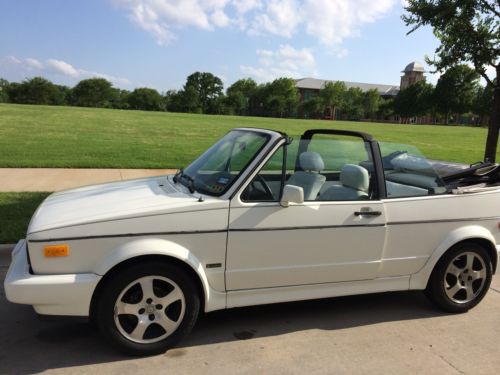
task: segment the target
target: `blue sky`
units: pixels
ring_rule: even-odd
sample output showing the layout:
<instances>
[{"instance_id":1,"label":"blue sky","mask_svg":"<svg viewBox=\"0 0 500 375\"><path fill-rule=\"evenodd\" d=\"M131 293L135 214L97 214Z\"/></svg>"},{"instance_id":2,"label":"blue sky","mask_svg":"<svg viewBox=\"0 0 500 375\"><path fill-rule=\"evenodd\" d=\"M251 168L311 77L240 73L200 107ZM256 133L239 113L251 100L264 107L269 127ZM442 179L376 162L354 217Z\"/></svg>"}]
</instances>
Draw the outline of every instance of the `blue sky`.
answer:
<instances>
[{"instance_id":1,"label":"blue sky","mask_svg":"<svg viewBox=\"0 0 500 375\"><path fill-rule=\"evenodd\" d=\"M72 86L81 79L93 76L102 76L112 81L116 86L128 89L146 86L162 91L181 88L187 76L196 71L207 71L222 77L226 87L239 78L250 77L262 82L281 76L308 77L398 85L402 69L413 60L424 62L424 55L432 55L438 43L430 29L423 29L407 36L407 30L400 18L403 11L403 0L111 0L39 0L0 1L0 77L16 82L39 74L56 82Z\"/></svg>"}]
</instances>

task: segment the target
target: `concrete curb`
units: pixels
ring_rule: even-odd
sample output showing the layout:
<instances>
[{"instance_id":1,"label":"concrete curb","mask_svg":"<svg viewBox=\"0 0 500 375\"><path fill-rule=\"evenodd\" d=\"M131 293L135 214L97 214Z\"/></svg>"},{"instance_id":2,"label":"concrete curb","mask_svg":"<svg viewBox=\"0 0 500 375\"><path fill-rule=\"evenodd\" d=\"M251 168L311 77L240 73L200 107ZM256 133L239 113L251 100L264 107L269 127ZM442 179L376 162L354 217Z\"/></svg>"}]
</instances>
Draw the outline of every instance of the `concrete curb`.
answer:
<instances>
[{"instance_id":1,"label":"concrete curb","mask_svg":"<svg viewBox=\"0 0 500 375\"><path fill-rule=\"evenodd\" d=\"M14 248L16 244L0 244L0 253L11 253Z\"/></svg>"}]
</instances>

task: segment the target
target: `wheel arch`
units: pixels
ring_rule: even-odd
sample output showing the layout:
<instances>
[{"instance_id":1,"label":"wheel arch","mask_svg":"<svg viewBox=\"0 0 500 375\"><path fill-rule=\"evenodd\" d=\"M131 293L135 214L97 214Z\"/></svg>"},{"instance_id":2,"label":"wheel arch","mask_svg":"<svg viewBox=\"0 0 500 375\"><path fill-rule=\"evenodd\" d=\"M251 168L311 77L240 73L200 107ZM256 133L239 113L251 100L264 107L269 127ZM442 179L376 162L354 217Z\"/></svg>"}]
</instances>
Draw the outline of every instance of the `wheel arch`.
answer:
<instances>
[{"instance_id":1,"label":"wheel arch","mask_svg":"<svg viewBox=\"0 0 500 375\"><path fill-rule=\"evenodd\" d=\"M207 306L210 302L210 298L213 291L210 287L202 264L195 255L185 248L173 242L160 239L143 239L127 243L112 250L102 259L96 265L93 272L102 276L93 293L90 305L90 316L92 316L98 298L107 281L120 271L134 263L150 260L172 263L179 267L192 277L197 287L200 294L201 308L206 311Z\"/></svg>"},{"instance_id":2,"label":"wheel arch","mask_svg":"<svg viewBox=\"0 0 500 375\"><path fill-rule=\"evenodd\" d=\"M481 226L474 225L458 228L451 232L449 234L432 253L423 268L410 277L410 289L425 289L432 272L439 261L450 249L460 243L469 242L475 243L485 248L490 256L493 268L493 273L495 273L498 263L498 256L494 237L488 230Z\"/></svg>"}]
</instances>

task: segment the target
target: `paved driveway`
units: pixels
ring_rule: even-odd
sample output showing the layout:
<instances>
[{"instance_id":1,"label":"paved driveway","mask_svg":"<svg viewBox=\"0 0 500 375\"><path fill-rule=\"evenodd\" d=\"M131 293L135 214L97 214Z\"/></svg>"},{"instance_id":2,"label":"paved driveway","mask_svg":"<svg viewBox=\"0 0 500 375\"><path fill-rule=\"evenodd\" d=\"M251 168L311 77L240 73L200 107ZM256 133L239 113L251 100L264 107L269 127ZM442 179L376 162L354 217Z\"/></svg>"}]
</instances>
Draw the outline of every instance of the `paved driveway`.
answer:
<instances>
[{"instance_id":1,"label":"paved driveway","mask_svg":"<svg viewBox=\"0 0 500 375\"><path fill-rule=\"evenodd\" d=\"M30 307L11 304L5 301L4 290L0 287L0 374L41 372L60 373L118 373L122 375L143 373L166 374L326 374L339 373L404 374L408 373L439 374L472 373L477 374L498 374L500 369L500 278L497 276L486 298L478 307L464 315L449 315L439 312L418 292L390 293L236 309L212 313L202 317L190 337L177 348L163 355L147 358L128 358L118 354L104 342L94 328L84 323L40 321ZM8 259L4 256L0 261L0 279L3 285Z\"/></svg>"}]
</instances>

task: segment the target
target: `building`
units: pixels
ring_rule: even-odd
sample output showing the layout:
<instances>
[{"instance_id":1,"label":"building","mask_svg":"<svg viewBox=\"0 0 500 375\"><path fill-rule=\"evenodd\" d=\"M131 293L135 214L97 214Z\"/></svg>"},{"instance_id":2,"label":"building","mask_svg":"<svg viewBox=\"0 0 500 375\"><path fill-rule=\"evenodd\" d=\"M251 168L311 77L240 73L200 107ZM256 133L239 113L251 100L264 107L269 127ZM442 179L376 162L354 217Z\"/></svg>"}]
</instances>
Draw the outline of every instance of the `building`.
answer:
<instances>
[{"instance_id":1,"label":"building","mask_svg":"<svg viewBox=\"0 0 500 375\"><path fill-rule=\"evenodd\" d=\"M424 75L425 71L423 66L417 62L413 62L408 64L402 72L405 74L401 77L400 88L402 90L420 81L425 81L425 77Z\"/></svg>"},{"instance_id":2,"label":"building","mask_svg":"<svg viewBox=\"0 0 500 375\"><path fill-rule=\"evenodd\" d=\"M358 88L365 92L373 89L377 90L382 98L387 99L393 98L399 93L400 89L404 89L413 84L420 81L425 80L424 72L425 73L424 67L419 63L415 61L407 65L403 71L404 75L401 78L400 86L389 85L385 84L378 84L355 82L344 81L345 86L349 89L353 87ZM299 91L301 103L306 101L312 97L318 94L321 89L329 82L338 82L334 80L327 80L312 78L302 78L296 80L296 86ZM326 109L325 113L332 113L334 118L335 116L332 109ZM303 111L299 111L299 117L304 117ZM331 118L332 116L325 115L324 118Z\"/></svg>"}]
</instances>

